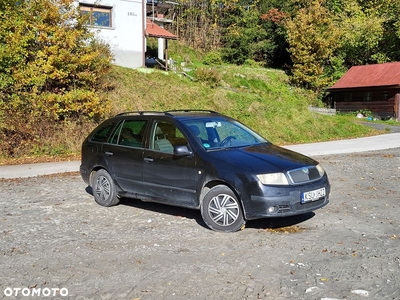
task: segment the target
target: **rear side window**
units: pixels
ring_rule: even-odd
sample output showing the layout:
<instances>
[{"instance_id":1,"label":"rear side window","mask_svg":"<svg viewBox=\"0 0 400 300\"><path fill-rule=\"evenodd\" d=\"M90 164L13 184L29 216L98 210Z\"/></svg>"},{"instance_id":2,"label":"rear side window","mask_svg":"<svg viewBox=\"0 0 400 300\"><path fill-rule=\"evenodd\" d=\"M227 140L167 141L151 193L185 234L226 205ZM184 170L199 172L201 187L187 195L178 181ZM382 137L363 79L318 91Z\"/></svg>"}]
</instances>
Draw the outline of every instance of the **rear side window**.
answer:
<instances>
[{"instance_id":1,"label":"rear side window","mask_svg":"<svg viewBox=\"0 0 400 300\"><path fill-rule=\"evenodd\" d=\"M115 131L112 136L111 143L120 145L124 146L135 147L142 147L144 139L144 134L147 122L147 120L126 120L118 126L118 127Z\"/></svg>"},{"instance_id":2,"label":"rear side window","mask_svg":"<svg viewBox=\"0 0 400 300\"><path fill-rule=\"evenodd\" d=\"M110 122L112 123L107 123L100 126L92 136L90 140L94 142L107 142L109 136L111 131L115 126L117 124L114 122Z\"/></svg>"}]
</instances>

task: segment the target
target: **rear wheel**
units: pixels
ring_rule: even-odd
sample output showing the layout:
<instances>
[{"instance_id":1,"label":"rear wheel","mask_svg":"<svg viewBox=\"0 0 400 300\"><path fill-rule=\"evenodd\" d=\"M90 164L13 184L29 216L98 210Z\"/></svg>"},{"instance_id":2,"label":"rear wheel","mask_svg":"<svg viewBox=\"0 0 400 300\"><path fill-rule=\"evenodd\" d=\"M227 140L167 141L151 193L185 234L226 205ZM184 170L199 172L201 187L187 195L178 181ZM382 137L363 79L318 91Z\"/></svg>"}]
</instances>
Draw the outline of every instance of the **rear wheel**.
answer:
<instances>
[{"instance_id":1,"label":"rear wheel","mask_svg":"<svg viewBox=\"0 0 400 300\"><path fill-rule=\"evenodd\" d=\"M245 224L244 218L240 202L233 191L225 185L219 185L212 188L204 197L202 202L201 209L202 218L208 227L216 231L233 232L240 230Z\"/></svg>"},{"instance_id":2,"label":"rear wheel","mask_svg":"<svg viewBox=\"0 0 400 300\"><path fill-rule=\"evenodd\" d=\"M108 207L116 205L119 203L119 198L117 197L116 188L114 183L109 173L106 170L102 169L97 171L94 177L92 187L94 198L97 203L102 206Z\"/></svg>"}]
</instances>

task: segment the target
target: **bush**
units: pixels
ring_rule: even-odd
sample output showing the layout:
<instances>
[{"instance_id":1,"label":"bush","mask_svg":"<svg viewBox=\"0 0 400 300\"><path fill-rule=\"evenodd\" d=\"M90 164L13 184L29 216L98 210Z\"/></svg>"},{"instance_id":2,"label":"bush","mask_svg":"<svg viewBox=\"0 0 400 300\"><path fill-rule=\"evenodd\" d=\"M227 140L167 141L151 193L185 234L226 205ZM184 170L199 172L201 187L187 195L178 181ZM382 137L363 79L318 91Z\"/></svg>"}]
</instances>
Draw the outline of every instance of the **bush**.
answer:
<instances>
[{"instance_id":1,"label":"bush","mask_svg":"<svg viewBox=\"0 0 400 300\"><path fill-rule=\"evenodd\" d=\"M256 62L255 60L251 59L246 59L244 63L244 65L255 68L262 67L262 63Z\"/></svg>"},{"instance_id":2,"label":"bush","mask_svg":"<svg viewBox=\"0 0 400 300\"><path fill-rule=\"evenodd\" d=\"M220 73L216 71L217 70L210 68L202 67L197 69L196 68L195 75L196 79L201 82L204 82L208 84L212 87L217 87L221 81L221 77Z\"/></svg>"},{"instance_id":3,"label":"bush","mask_svg":"<svg viewBox=\"0 0 400 300\"><path fill-rule=\"evenodd\" d=\"M215 51L212 51L205 55L203 62L205 65L222 65L223 63L222 57L220 53Z\"/></svg>"}]
</instances>

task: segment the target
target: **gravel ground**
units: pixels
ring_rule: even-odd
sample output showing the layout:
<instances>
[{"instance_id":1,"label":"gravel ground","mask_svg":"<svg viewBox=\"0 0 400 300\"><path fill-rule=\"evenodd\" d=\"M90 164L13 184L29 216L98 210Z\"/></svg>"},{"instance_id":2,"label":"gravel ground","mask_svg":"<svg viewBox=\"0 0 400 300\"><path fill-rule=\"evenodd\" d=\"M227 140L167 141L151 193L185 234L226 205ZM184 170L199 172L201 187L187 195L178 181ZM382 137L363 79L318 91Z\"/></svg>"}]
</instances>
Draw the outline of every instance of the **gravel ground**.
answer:
<instances>
[{"instance_id":1,"label":"gravel ground","mask_svg":"<svg viewBox=\"0 0 400 300\"><path fill-rule=\"evenodd\" d=\"M400 299L400 223L399 216L400 148L354 154L315 157L325 166L330 177L332 188L330 204L314 213L291 218L277 219L266 219L248 222L245 229L236 233L219 233L208 230L202 222L200 213L196 211L125 199L116 207L104 208L95 203L86 186L77 173L18 179L0 180L1 217L0 222L0 251L1 257L0 280L0 297L7 299L26 299L36 293L32 298L87 299L306 299Z\"/></svg>"}]
</instances>

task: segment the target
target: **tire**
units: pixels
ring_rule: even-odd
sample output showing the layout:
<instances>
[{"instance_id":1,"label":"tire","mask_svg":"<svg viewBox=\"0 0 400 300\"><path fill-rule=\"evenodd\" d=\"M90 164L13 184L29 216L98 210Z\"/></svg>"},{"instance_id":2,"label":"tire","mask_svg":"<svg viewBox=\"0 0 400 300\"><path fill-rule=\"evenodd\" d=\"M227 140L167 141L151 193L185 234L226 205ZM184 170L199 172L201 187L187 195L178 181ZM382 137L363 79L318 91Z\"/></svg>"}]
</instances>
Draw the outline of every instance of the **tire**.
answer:
<instances>
[{"instance_id":1,"label":"tire","mask_svg":"<svg viewBox=\"0 0 400 300\"><path fill-rule=\"evenodd\" d=\"M108 172L103 169L99 169L96 173L94 177L92 185L93 195L95 200L99 205L107 207L113 206L119 204L119 198L117 197L116 188L113 180Z\"/></svg>"},{"instance_id":2,"label":"tire","mask_svg":"<svg viewBox=\"0 0 400 300\"><path fill-rule=\"evenodd\" d=\"M204 197L201 206L201 214L204 221L209 228L216 231L229 232L234 232L243 228L245 224L243 213L240 202L235 194L231 189L224 185L218 185L209 190L207 194Z\"/></svg>"}]
</instances>

